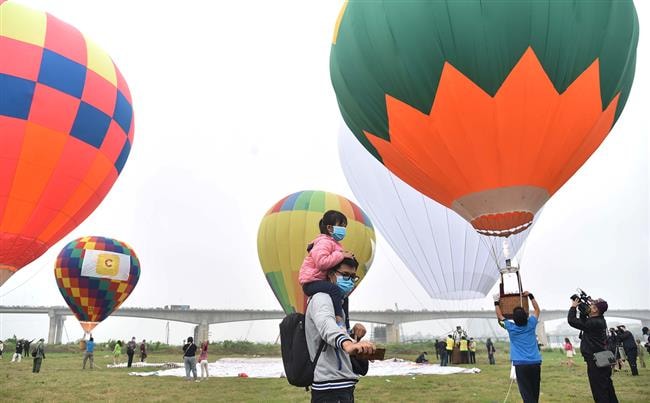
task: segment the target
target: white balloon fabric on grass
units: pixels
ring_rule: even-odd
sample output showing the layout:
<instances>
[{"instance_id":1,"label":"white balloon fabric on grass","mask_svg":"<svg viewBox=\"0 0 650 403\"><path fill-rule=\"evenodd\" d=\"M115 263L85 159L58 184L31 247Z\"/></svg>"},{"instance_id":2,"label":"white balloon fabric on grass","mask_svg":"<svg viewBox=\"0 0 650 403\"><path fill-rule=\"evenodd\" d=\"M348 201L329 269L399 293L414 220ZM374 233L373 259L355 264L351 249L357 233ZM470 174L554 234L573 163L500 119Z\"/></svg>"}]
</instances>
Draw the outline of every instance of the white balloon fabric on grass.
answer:
<instances>
[{"instance_id":1,"label":"white balloon fabric on grass","mask_svg":"<svg viewBox=\"0 0 650 403\"><path fill-rule=\"evenodd\" d=\"M279 358L223 358L209 364L209 371L210 377L238 377L242 373L251 378L279 378L284 377L283 359ZM389 360L370 362L368 376L396 376L429 375L442 375L480 373L480 368L466 368L449 366L441 367L436 364L420 364L399 359L389 359ZM128 375L141 376L168 376L185 377L185 371L180 362L177 368L147 372L132 372Z\"/></svg>"}]
</instances>

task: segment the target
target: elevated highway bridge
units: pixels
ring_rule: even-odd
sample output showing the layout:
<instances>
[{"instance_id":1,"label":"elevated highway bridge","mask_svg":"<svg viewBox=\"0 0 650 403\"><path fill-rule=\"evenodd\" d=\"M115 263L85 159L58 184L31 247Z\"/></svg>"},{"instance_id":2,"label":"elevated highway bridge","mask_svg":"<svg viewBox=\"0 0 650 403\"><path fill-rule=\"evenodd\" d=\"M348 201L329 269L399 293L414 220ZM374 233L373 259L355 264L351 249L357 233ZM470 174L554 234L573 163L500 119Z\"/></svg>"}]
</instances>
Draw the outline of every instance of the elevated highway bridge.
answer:
<instances>
[{"instance_id":1,"label":"elevated highway bridge","mask_svg":"<svg viewBox=\"0 0 650 403\"><path fill-rule=\"evenodd\" d=\"M198 339L203 340L207 339L210 324L263 320L278 320L284 318L285 314L282 310L233 310L211 309L176 309L154 308L120 308L110 316L142 318L191 323L196 324L195 333ZM400 342L399 325L406 323L413 322L443 319L459 319L478 318L491 319L495 317L494 311L488 310L431 311L425 310L418 311L404 310L395 311L390 310L384 311L354 311L350 313L351 320L386 325L387 342ZM72 315L69 308L61 306L0 306L0 314L46 314L50 318L48 338L48 343L61 343L63 326L66 317ZM620 309L607 311L607 317L613 317L640 320L644 326L650 326L650 310ZM543 343L546 339L543 321L566 318L567 310L542 310L538 335Z\"/></svg>"}]
</instances>

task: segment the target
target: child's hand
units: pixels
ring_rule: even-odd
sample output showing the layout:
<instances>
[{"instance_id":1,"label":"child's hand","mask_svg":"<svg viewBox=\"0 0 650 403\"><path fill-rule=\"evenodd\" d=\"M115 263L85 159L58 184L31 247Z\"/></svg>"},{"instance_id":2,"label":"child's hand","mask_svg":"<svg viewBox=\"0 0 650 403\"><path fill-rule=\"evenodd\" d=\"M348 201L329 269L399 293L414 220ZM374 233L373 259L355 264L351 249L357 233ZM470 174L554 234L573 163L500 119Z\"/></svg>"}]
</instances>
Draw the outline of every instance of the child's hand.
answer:
<instances>
[{"instance_id":1,"label":"child's hand","mask_svg":"<svg viewBox=\"0 0 650 403\"><path fill-rule=\"evenodd\" d=\"M342 254L344 258L354 258L354 254L351 252L347 251L343 251Z\"/></svg>"}]
</instances>

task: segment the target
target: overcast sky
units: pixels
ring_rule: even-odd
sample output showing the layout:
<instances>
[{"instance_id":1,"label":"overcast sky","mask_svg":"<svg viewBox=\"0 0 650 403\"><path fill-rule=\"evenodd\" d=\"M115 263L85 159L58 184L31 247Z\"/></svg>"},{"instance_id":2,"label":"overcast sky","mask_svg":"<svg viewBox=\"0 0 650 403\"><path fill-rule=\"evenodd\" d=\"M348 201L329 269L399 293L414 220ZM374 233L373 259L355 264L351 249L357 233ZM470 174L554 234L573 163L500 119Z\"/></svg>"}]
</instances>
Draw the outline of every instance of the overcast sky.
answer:
<instances>
[{"instance_id":1,"label":"overcast sky","mask_svg":"<svg viewBox=\"0 0 650 403\"><path fill-rule=\"evenodd\" d=\"M81 30L111 54L132 92L135 118L135 141L127 164L108 196L84 223L37 260L17 273L0 288L0 305L65 305L53 277L54 260L62 247L72 239L87 235L109 236L129 242L139 256L143 268L138 285L123 306L151 307L182 303L201 308L281 309L262 274L256 251L257 228L263 215L275 202L290 193L307 189L328 190L355 200L340 168L336 141L341 120L329 76L329 54L333 29L342 1L157 1L19 0L23 4L49 12ZM650 19L650 3L637 1L641 31L634 84L624 112L605 142L576 175L548 202L525 247L521 265L524 287L534 292L543 308L568 308L568 297L579 285L593 295L608 298L611 308L650 308L648 184L648 101L650 61L650 41L645 29ZM379 234L375 264L352 298L352 309L415 309L491 307L488 300L451 303L431 300ZM165 322L109 318L95 329L97 339L137 336L161 340ZM239 338L274 341L278 322L260 322L211 327L212 339ZM47 334L47 317L0 314L0 338L16 334L34 337ZM82 332L72 316L65 322L69 340L79 338ZM191 326L172 322L172 339L188 335Z\"/></svg>"}]
</instances>

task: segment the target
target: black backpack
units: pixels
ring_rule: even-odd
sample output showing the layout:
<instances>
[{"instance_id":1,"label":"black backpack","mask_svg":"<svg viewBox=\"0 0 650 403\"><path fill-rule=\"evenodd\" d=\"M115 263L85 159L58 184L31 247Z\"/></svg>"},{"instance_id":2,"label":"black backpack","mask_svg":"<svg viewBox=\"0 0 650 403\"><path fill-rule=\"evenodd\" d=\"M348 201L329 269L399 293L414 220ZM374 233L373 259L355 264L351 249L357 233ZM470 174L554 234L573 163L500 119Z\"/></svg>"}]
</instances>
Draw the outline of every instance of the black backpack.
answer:
<instances>
[{"instance_id":1,"label":"black backpack","mask_svg":"<svg viewBox=\"0 0 650 403\"><path fill-rule=\"evenodd\" d=\"M307 387L312 384L315 367L321 353L325 346L325 341L322 340L312 363L308 350L305 332L305 315L298 313L293 313L286 316L279 325L280 329L280 336L282 359L285 372L288 382L292 385L302 387Z\"/></svg>"}]
</instances>

